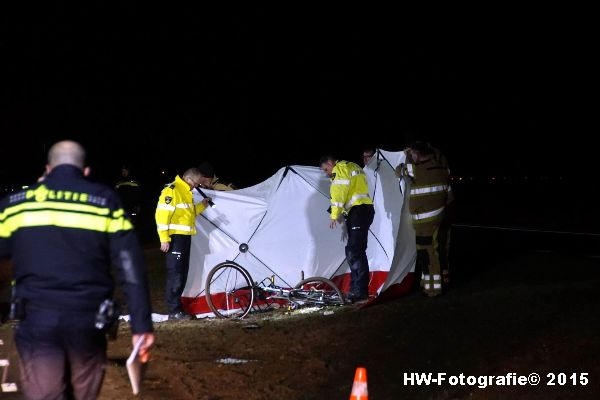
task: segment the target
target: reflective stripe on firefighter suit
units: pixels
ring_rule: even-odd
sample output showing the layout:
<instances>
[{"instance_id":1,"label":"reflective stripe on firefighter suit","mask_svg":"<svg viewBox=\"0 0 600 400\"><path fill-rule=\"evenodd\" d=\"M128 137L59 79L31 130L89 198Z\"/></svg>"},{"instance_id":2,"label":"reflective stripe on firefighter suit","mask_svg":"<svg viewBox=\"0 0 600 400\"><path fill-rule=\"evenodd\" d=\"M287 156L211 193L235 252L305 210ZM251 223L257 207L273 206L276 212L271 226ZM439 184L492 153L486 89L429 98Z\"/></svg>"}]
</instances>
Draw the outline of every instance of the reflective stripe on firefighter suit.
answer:
<instances>
[{"instance_id":1,"label":"reflective stripe on firefighter suit","mask_svg":"<svg viewBox=\"0 0 600 400\"><path fill-rule=\"evenodd\" d=\"M366 254L369 227L373 221L374 215L373 203L368 193L368 187L366 177L362 168L353 162L338 161L332 171L332 181L330 189L331 199L331 219L336 220L344 213L346 217L346 224L348 235L348 241L345 249L347 261L351 271L351 294L356 297L365 298L368 294L369 272L368 260Z\"/></svg>"}]
</instances>

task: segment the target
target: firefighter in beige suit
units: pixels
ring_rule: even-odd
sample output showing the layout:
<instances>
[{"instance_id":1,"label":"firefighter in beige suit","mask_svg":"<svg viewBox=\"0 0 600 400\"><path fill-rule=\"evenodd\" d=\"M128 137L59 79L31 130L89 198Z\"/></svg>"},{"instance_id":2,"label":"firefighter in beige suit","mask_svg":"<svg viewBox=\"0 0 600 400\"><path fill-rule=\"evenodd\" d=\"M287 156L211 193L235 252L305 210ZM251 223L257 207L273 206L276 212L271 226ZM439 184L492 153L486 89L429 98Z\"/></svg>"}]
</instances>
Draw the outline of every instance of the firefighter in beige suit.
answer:
<instances>
[{"instance_id":1,"label":"firefighter in beige suit","mask_svg":"<svg viewBox=\"0 0 600 400\"><path fill-rule=\"evenodd\" d=\"M231 183L224 182L215 176L213 167L209 162L204 162L197 168L200 172L199 182L201 188L206 189L218 191L228 191L235 190L238 188Z\"/></svg>"},{"instance_id":2,"label":"firefighter in beige suit","mask_svg":"<svg viewBox=\"0 0 600 400\"><path fill-rule=\"evenodd\" d=\"M402 164L396 168L396 175L401 176L408 176L410 180L410 196L409 207L416 236L417 258L417 264L421 271L421 284L425 293L431 296L436 296L442 293L442 275L439 250L440 246L439 240L440 226L444 220L446 207L452 199L449 182L449 171L446 163L440 161L435 152L426 142L415 142L406 151L406 165Z\"/></svg>"}]
</instances>

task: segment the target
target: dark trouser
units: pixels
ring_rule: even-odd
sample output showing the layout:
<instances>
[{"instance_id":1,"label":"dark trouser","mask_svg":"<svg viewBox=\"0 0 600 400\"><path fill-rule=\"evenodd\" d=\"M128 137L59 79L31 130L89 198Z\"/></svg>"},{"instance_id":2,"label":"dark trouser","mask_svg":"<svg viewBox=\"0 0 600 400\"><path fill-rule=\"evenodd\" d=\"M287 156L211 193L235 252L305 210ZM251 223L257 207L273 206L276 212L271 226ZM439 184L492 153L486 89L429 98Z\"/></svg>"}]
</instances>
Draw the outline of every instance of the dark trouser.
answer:
<instances>
[{"instance_id":1,"label":"dark trouser","mask_svg":"<svg viewBox=\"0 0 600 400\"><path fill-rule=\"evenodd\" d=\"M421 273L421 285L426 293L432 295L442 294L442 281L440 265L440 256L438 252L438 243L439 219L434 219L424 223L413 223L416 238L417 258L417 268Z\"/></svg>"},{"instance_id":2,"label":"dark trouser","mask_svg":"<svg viewBox=\"0 0 600 400\"><path fill-rule=\"evenodd\" d=\"M437 251L439 255L442 274L443 283L449 283L450 279L449 274L449 257L450 237L450 233L451 227L449 223L445 221L443 221L439 228L438 233L438 247Z\"/></svg>"},{"instance_id":3,"label":"dark trouser","mask_svg":"<svg viewBox=\"0 0 600 400\"><path fill-rule=\"evenodd\" d=\"M96 399L99 393L105 372L106 352L106 338L104 332L94 328L95 312L75 312L71 311L28 308L26 318L19 323L15 336L15 343L19 353L24 399Z\"/></svg>"},{"instance_id":4,"label":"dark trouser","mask_svg":"<svg viewBox=\"0 0 600 400\"><path fill-rule=\"evenodd\" d=\"M181 301L181 297L187 278L189 267L189 260L191 241L191 235L171 235L170 247L166 257L167 280L166 281L166 303L169 314L175 313L183 311Z\"/></svg>"},{"instance_id":5,"label":"dark trouser","mask_svg":"<svg viewBox=\"0 0 600 400\"><path fill-rule=\"evenodd\" d=\"M369 228L374 218L374 207L371 205L361 205L352 207L346 219L346 224L348 232L348 241L345 250L346 257L351 271L351 288L350 293L356 296L364 297L368 295L369 273L369 267L366 253Z\"/></svg>"}]
</instances>

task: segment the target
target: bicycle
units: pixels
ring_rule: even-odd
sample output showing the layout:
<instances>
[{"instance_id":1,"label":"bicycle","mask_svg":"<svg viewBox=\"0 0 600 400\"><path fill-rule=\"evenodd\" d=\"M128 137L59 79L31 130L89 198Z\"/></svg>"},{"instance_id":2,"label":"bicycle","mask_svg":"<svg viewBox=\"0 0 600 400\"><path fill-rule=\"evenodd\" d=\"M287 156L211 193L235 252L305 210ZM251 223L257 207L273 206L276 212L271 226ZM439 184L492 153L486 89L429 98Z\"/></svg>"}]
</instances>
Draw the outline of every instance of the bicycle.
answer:
<instances>
[{"instance_id":1,"label":"bicycle","mask_svg":"<svg viewBox=\"0 0 600 400\"><path fill-rule=\"evenodd\" d=\"M314 277L303 279L293 288L285 288L275 285L275 275L266 278L259 283L254 282L249 272L240 265L232 261L225 261L212 268L207 277L205 295L208 306L218 318L233 318L242 319L252 310L263 311L275 303L287 302L292 310L306 305L321 306L339 306L344 304L344 297L341 291L331 280L321 277Z\"/></svg>"}]
</instances>

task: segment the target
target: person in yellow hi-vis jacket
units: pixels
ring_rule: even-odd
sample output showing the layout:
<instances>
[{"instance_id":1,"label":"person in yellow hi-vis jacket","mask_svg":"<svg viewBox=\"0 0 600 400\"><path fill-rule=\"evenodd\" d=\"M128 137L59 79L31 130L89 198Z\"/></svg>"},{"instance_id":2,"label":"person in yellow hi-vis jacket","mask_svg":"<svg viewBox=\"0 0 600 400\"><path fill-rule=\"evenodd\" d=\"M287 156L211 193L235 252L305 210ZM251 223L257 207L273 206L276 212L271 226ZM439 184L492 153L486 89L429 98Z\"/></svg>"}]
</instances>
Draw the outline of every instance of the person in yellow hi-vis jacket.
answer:
<instances>
[{"instance_id":1,"label":"person in yellow hi-vis jacket","mask_svg":"<svg viewBox=\"0 0 600 400\"><path fill-rule=\"evenodd\" d=\"M161 243L161 251L166 252L166 266L167 270L166 289L166 302L170 319L191 319L190 315L186 314L183 310L180 298L184 288L189 268L189 258L192 235L196 234L195 222L196 216L202 213L211 199L207 197L197 204L193 204L192 190L199 186L200 171L195 168L189 168L180 178L179 174L173 182L167 185L162 191L158 201L155 216L159 238Z\"/></svg>"},{"instance_id":2,"label":"person in yellow hi-vis jacket","mask_svg":"<svg viewBox=\"0 0 600 400\"><path fill-rule=\"evenodd\" d=\"M417 258L417 265L421 272L421 285L428 296L436 296L442 293L442 269L440 257L440 226L444 220L447 205L452 201L449 179L449 170L445 158L441 159L434 150L426 142L415 142L406 151L406 165L401 164L396 169L396 173L399 177L406 176L411 178L409 207L416 236Z\"/></svg>"},{"instance_id":3,"label":"person in yellow hi-vis jacket","mask_svg":"<svg viewBox=\"0 0 600 400\"><path fill-rule=\"evenodd\" d=\"M346 161L338 161L334 156L323 156L320 161L320 167L331 180L330 194L331 198L331 205L330 228L334 229L340 218L344 215L348 234L348 241L345 249L347 261L351 271L351 289L346 298L351 302L355 302L368 299L369 269L368 260L366 254L369 228L374 218L374 208L373 203L369 195L369 191L365 173L361 167L354 163Z\"/></svg>"}]
</instances>

